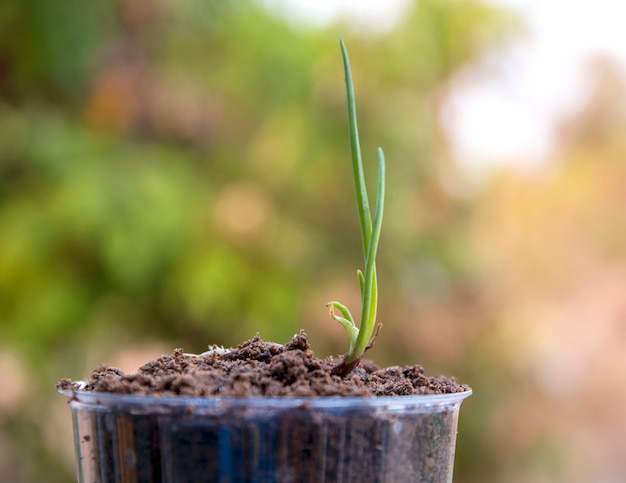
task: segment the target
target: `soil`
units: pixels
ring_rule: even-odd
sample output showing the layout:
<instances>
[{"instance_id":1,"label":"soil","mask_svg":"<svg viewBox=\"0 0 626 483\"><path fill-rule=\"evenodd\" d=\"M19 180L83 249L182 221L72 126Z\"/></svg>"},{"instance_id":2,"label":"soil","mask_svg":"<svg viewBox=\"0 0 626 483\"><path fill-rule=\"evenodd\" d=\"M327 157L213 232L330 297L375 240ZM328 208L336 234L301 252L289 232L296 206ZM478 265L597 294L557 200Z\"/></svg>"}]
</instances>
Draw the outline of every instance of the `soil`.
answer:
<instances>
[{"instance_id":1,"label":"soil","mask_svg":"<svg viewBox=\"0 0 626 483\"><path fill-rule=\"evenodd\" d=\"M320 359L315 356L304 331L300 331L285 345L263 341L258 334L235 349L210 351L201 355L187 355L180 348L145 364L135 373L127 374L116 368L104 365L95 369L83 390L89 391L126 394L168 396L176 395L188 396L250 397L254 396L303 397L326 396L397 396L454 393L468 390L468 386L459 384L456 380L443 377L426 377L421 365L381 368L366 359L344 379L330 373L336 362L332 358ZM67 379L59 382L60 388L70 388L73 383Z\"/></svg>"}]
</instances>

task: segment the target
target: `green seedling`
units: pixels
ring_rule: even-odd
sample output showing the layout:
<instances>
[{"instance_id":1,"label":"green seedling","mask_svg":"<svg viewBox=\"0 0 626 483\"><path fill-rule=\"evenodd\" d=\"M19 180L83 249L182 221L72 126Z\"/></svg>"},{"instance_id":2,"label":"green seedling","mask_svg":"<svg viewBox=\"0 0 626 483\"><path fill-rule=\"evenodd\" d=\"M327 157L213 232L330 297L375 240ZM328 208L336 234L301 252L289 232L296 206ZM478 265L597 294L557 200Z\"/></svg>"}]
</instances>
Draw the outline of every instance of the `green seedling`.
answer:
<instances>
[{"instance_id":1,"label":"green seedling","mask_svg":"<svg viewBox=\"0 0 626 483\"><path fill-rule=\"evenodd\" d=\"M331 316L345 328L350 338L350 347L340 362L333 367L332 373L344 377L359 365L364 353L374 342L381 325L376 323L378 291L376 271L376 257L383 217L385 186L385 162L383 150L378 147L379 167L378 189L374 219L372 223L360 149L356 113L354 89L347 50L342 38L340 42L344 67L348 106L349 130L354 179L361 229L363 253L365 266L363 271L357 270L360 289L362 306L360 324L357 326L348 308L337 301L332 301L327 304ZM342 314L337 316L336 309Z\"/></svg>"}]
</instances>

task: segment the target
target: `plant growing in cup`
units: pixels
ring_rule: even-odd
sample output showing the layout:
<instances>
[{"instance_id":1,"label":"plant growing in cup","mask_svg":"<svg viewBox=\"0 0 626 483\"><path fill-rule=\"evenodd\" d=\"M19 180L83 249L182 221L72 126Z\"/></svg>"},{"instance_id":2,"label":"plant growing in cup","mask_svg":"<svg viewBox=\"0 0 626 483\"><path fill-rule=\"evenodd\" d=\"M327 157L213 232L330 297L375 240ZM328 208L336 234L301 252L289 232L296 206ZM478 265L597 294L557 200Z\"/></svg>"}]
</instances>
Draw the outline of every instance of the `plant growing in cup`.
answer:
<instances>
[{"instance_id":1,"label":"plant growing in cup","mask_svg":"<svg viewBox=\"0 0 626 483\"><path fill-rule=\"evenodd\" d=\"M349 351L338 361L315 358L303 331L284 344L264 342L257 336L233 349L213 348L201 355L187 354L180 349L149 362L132 375L108 366L98 367L87 382L62 381L58 384L59 391L68 398L72 409L79 482L298 482L302 481L353 482L451 482L459 410L462 400L471 395L471 389L444 377L426 377L421 366L378 368L371 363L361 364L365 352L375 339L380 326L376 321L378 291L375 260L382 224L385 189L385 159L380 148L378 190L373 221L370 212L359 145L353 84L346 47L340 42L345 71L352 158L365 262L364 271L358 271L362 308L359 326L346 306L334 300L328 303L332 317L345 327L350 339Z\"/></svg>"}]
</instances>

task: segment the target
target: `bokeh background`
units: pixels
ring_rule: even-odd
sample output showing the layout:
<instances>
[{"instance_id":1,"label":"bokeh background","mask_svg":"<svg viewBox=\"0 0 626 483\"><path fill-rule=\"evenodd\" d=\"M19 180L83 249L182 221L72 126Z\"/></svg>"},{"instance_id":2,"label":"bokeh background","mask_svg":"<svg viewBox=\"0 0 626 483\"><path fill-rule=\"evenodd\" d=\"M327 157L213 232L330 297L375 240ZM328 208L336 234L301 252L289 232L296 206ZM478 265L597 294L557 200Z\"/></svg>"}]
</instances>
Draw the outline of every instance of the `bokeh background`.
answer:
<instances>
[{"instance_id":1,"label":"bokeh background","mask_svg":"<svg viewBox=\"0 0 626 483\"><path fill-rule=\"evenodd\" d=\"M235 345L257 333L281 343L304 327L318 356L343 353L347 342L343 329L329 318L324 303L335 298L358 310L356 268L361 266L359 231L351 177L343 77L338 39L343 34L351 55L366 170L376 178L376 146L384 146L388 162L388 202L378 261L383 331L370 356L381 364L422 363L430 374L455 374L476 392L462 407L455 482L626 482L626 96L624 42L609 38L610 51L587 49L580 68L569 72L563 64L572 47L606 30L597 14L606 2L574 15L580 2L553 1L537 11L523 1L428 0L383 2L392 9L359 11L343 2L338 14L297 8L288 1L156 0L8 0L0 10L0 482L74 482L74 459L69 408L53 387L60 377L83 378L102 361L130 371L149 359L177 347L200 353L208 344Z\"/></svg>"}]
</instances>

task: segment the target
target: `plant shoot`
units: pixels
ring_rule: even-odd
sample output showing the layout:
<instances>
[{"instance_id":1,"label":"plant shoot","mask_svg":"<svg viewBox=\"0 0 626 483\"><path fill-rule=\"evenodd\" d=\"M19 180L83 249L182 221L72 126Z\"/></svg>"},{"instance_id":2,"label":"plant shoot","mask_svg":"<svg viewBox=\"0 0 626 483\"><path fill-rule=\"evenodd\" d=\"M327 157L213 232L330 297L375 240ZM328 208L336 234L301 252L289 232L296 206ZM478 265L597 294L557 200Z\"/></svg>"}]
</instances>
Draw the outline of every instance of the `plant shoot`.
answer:
<instances>
[{"instance_id":1,"label":"plant shoot","mask_svg":"<svg viewBox=\"0 0 626 483\"><path fill-rule=\"evenodd\" d=\"M376 257L383 217L385 178L385 161L382 149L378 149L379 164L378 189L373 223L371 217L360 149L353 84L348 54L342 38L340 42L344 67L348 109L349 131L355 188L361 228L364 267L363 271L357 270L362 304L360 324L357 326L348 308L337 301L332 301L327 304L331 316L345 328L350 338L349 350L338 364L333 367L332 373L344 377L358 366L364 353L373 343L380 326L376 321L378 289L376 271ZM336 314L337 309L341 315Z\"/></svg>"}]
</instances>

